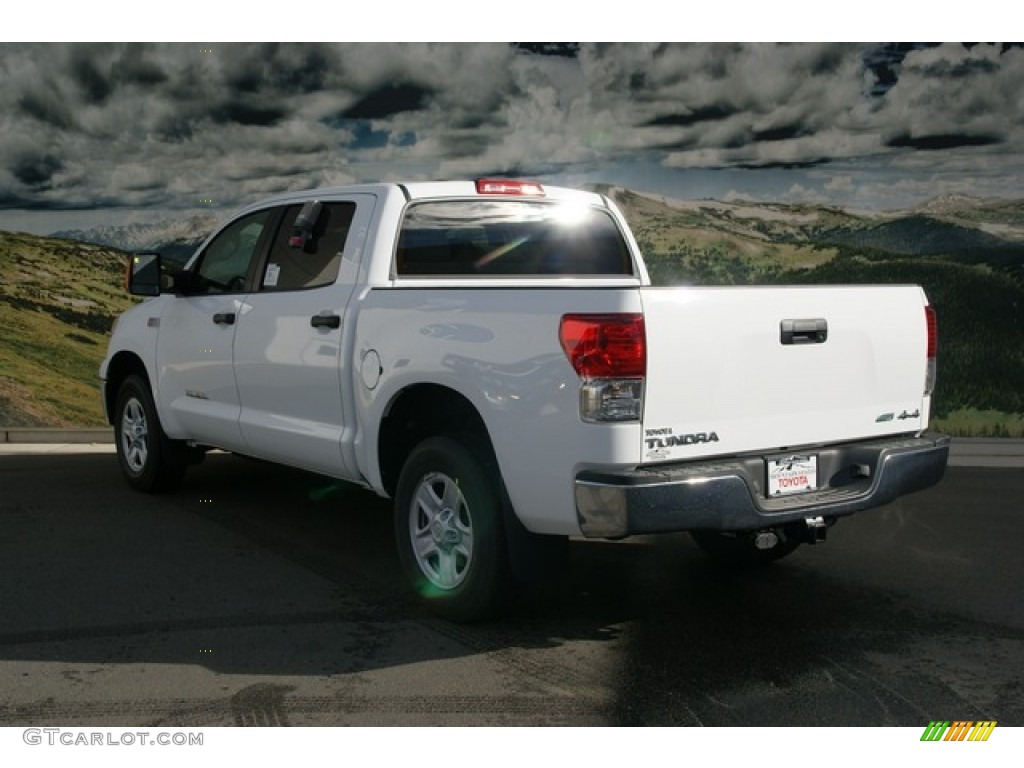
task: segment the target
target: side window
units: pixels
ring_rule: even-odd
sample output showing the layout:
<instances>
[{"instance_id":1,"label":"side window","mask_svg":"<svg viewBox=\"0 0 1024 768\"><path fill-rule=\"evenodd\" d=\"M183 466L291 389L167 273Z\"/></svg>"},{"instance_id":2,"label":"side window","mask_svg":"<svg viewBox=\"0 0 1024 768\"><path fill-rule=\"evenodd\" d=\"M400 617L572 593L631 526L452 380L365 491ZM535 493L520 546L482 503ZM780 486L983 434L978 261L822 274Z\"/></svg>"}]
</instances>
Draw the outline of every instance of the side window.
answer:
<instances>
[{"instance_id":1,"label":"side window","mask_svg":"<svg viewBox=\"0 0 1024 768\"><path fill-rule=\"evenodd\" d=\"M248 215L230 224L211 241L203 253L198 266L193 293L202 294L235 293L243 291L246 285L246 278L262 234L272 211L268 209Z\"/></svg>"},{"instance_id":2,"label":"side window","mask_svg":"<svg viewBox=\"0 0 1024 768\"><path fill-rule=\"evenodd\" d=\"M323 203L311 201L303 205L296 204L288 207L273 241L261 281L261 291L283 291L318 287L332 284L338 276L344 246L355 211L355 203L341 202Z\"/></svg>"}]
</instances>

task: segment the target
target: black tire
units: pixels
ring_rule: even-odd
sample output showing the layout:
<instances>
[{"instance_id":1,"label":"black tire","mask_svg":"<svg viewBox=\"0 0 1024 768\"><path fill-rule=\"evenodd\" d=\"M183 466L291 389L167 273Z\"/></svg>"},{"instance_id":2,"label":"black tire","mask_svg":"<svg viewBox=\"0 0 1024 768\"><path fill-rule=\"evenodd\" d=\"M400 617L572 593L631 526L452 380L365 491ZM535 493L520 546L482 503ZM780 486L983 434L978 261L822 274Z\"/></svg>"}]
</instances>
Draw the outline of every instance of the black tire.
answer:
<instances>
[{"instance_id":1,"label":"black tire","mask_svg":"<svg viewBox=\"0 0 1024 768\"><path fill-rule=\"evenodd\" d=\"M180 484L188 464L188 449L183 443L167 438L161 427L148 382L140 376L131 375L124 380L119 388L115 409L115 441L118 458L123 474L132 487L142 492L153 493L172 490Z\"/></svg>"},{"instance_id":2,"label":"black tire","mask_svg":"<svg viewBox=\"0 0 1024 768\"><path fill-rule=\"evenodd\" d=\"M432 437L419 444L408 457L401 472L395 496L394 519L399 558L404 571L418 594L431 611L453 621L470 622L491 616L503 603L509 592L511 581L502 523L503 496L496 470L482 460L491 454L486 448L447 437Z\"/></svg>"},{"instance_id":3,"label":"black tire","mask_svg":"<svg viewBox=\"0 0 1024 768\"><path fill-rule=\"evenodd\" d=\"M779 539L777 544L769 549L758 549L755 545L753 532L690 531L691 536L699 548L722 565L732 568L752 568L763 567L788 555L797 549L802 542L794 535L784 530L777 532Z\"/></svg>"}]
</instances>

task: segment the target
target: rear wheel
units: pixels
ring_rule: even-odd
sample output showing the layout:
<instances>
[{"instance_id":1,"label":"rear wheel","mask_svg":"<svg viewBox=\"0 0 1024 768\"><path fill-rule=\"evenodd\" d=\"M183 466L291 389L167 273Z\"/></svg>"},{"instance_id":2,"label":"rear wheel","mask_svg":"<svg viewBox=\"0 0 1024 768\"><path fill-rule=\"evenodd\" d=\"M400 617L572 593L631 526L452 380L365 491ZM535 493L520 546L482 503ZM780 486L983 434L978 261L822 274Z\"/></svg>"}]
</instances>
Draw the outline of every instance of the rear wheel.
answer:
<instances>
[{"instance_id":1,"label":"rear wheel","mask_svg":"<svg viewBox=\"0 0 1024 768\"><path fill-rule=\"evenodd\" d=\"M163 433L148 384L144 379L135 374L126 378L119 389L115 414L115 439L117 454L124 476L135 489L145 492L156 492L170 490L177 486L183 478L188 461L188 449L183 443L171 440Z\"/></svg>"},{"instance_id":2,"label":"rear wheel","mask_svg":"<svg viewBox=\"0 0 1024 768\"><path fill-rule=\"evenodd\" d=\"M758 537L763 536L765 532L744 532L691 531L691 536L699 548L721 564L735 568L751 568L764 566L788 555L797 549L802 542L792 533L784 529L770 532L776 539L774 546L764 547L771 540L762 538L760 542L762 546L758 547Z\"/></svg>"},{"instance_id":3,"label":"rear wheel","mask_svg":"<svg viewBox=\"0 0 1024 768\"><path fill-rule=\"evenodd\" d=\"M395 497L394 517L399 556L404 570L417 592L430 609L447 618L457 621L471 621L489 616L502 602L511 584L502 523L502 496L496 471L480 459L490 453L476 446L470 447L449 437L433 437L422 442L410 454L401 472Z\"/></svg>"}]
</instances>

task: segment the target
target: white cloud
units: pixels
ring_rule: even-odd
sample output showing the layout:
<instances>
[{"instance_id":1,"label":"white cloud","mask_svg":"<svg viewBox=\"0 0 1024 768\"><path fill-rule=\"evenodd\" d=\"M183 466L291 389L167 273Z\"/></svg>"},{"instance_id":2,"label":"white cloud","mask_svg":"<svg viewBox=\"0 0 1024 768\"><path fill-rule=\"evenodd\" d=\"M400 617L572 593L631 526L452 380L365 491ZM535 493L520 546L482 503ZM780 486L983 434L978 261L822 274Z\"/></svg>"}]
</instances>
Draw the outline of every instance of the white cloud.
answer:
<instances>
[{"instance_id":1,"label":"white cloud","mask_svg":"<svg viewBox=\"0 0 1024 768\"><path fill-rule=\"evenodd\" d=\"M796 183L791 186L781 197L781 202L798 203L823 203L827 201L827 197L818 190L806 187L802 184Z\"/></svg>"},{"instance_id":2,"label":"white cloud","mask_svg":"<svg viewBox=\"0 0 1024 768\"><path fill-rule=\"evenodd\" d=\"M853 177L849 174L834 176L827 181L824 187L828 192L837 193L844 193L853 189Z\"/></svg>"},{"instance_id":3,"label":"white cloud","mask_svg":"<svg viewBox=\"0 0 1024 768\"><path fill-rule=\"evenodd\" d=\"M865 63L866 48L845 44L584 44L576 57L530 55L503 44L418 44L213 45L209 55L198 44L112 45L16 45L0 47L0 206L156 206L187 209L203 196L234 206L269 192L324 183L474 175L505 170L536 174L594 173L603 167L661 163L663 174L711 168L802 169L805 181L776 187L776 194L893 199L927 191L939 176L948 187L1012 191L1024 158L1024 49L946 46L910 52L894 66L899 79L882 96L871 95L874 77Z\"/></svg>"}]
</instances>

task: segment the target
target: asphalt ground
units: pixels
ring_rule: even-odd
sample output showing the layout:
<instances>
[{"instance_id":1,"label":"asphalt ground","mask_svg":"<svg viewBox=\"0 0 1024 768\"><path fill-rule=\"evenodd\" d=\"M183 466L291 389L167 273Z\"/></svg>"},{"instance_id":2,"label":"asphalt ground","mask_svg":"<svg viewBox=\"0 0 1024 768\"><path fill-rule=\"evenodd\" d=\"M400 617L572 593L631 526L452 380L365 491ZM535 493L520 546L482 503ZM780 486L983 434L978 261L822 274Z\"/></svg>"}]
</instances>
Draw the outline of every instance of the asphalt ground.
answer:
<instances>
[{"instance_id":1,"label":"asphalt ground","mask_svg":"<svg viewBox=\"0 0 1024 768\"><path fill-rule=\"evenodd\" d=\"M388 502L322 477L224 454L211 454L175 494L150 498L130 491L108 446L5 446L0 462L0 726L429 725L688 725L925 726L931 720L997 720L1001 726L1024 725L1024 560L1024 470L952 465L940 486L837 523L826 544L809 547L762 571L732 573L713 566L685 535L635 538L620 542L572 541L570 570L563 580L524 592L500 621L462 627L435 618L410 599L394 552Z\"/></svg>"}]
</instances>

